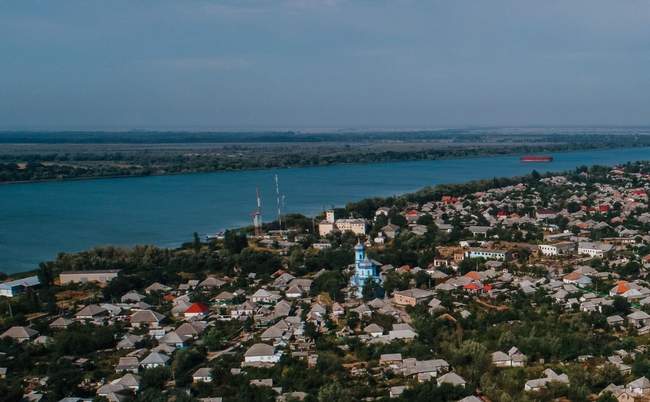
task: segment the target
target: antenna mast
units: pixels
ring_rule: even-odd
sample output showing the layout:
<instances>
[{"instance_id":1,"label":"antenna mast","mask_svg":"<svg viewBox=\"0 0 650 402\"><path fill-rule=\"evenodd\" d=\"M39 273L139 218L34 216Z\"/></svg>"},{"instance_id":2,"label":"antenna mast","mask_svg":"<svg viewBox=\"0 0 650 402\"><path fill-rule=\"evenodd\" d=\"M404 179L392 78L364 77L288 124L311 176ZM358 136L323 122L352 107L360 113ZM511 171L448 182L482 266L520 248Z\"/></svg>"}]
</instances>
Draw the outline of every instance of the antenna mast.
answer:
<instances>
[{"instance_id":1,"label":"antenna mast","mask_svg":"<svg viewBox=\"0 0 650 402\"><path fill-rule=\"evenodd\" d=\"M260 237L262 234L262 216L261 203L261 199L259 191L259 188L256 188L256 196L257 206L256 210L252 214L253 224L255 232L255 236Z\"/></svg>"},{"instance_id":2,"label":"antenna mast","mask_svg":"<svg viewBox=\"0 0 650 402\"><path fill-rule=\"evenodd\" d=\"M281 197L279 187L279 179L277 174L275 174L275 180L277 203L277 213L278 219L279 229L282 230L282 226L281 205Z\"/></svg>"}]
</instances>

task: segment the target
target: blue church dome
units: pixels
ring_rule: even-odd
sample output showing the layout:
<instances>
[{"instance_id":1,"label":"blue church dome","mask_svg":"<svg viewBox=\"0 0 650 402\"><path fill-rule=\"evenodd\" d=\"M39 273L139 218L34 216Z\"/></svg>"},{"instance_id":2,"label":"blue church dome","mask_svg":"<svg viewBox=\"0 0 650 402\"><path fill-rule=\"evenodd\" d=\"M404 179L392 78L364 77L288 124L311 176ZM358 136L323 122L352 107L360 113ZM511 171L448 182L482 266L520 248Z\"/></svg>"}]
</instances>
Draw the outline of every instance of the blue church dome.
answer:
<instances>
[{"instance_id":1,"label":"blue church dome","mask_svg":"<svg viewBox=\"0 0 650 402\"><path fill-rule=\"evenodd\" d=\"M350 286L356 289L355 295L358 297L362 297L364 288L367 282L370 280L378 284L382 283L379 266L369 259L365 252L365 246L360 242L354 247L355 255L355 269L350 281Z\"/></svg>"}]
</instances>

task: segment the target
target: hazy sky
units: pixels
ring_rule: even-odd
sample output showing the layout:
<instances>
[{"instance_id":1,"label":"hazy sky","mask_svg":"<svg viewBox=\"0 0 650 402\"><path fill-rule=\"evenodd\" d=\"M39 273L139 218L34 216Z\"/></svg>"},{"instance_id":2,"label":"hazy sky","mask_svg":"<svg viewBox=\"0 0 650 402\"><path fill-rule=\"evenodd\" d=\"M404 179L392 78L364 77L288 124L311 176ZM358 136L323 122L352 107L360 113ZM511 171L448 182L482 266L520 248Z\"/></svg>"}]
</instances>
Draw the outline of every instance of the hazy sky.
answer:
<instances>
[{"instance_id":1,"label":"hazy sky","mask_svg":"<svg viewBox=\"0 0 650 402\"><path fill-rule=\"evenodd\" d=\"M650 0L536 0L356 1L318 0L236 1L0 0L0 128L162 128L433 127L479 125L650 125Z\"/></svg>"}]
</instances>

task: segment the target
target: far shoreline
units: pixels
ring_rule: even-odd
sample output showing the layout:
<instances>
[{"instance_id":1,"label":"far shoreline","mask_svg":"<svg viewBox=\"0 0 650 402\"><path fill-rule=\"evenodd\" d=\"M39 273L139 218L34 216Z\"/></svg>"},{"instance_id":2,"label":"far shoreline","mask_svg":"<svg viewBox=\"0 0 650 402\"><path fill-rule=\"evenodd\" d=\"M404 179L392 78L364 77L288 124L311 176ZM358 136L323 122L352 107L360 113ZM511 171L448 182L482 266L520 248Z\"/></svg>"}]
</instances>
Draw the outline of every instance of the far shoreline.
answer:
<instances>
[{"instance_id":1,"label":"far shoreline","mask_svg":"<svg viewBox=\"0 0 650 402\"><path fill-rule=\"evenodd\" d=\"M234 169L220 169L208 171L199 171L177 172L144 174L97 176L89 176L71 177L51 179L41 179L18 181L6 181L0 182L0 186L11 185L23 185L49 183L58 183L78 181L86 181L116 179L123 179L188 175L241 172L282 170L296 168L316 168L344 166L404 163L443 160L458 160L488 158L499 157L510 157L521 155L521 152L509 152L507 153L488 153L477 155L449 156L445 157L413 159L397 159L375 162L346 162L317 165L302 165L298 164L291 166L261 167ZM562 150L548 150L540 149L539 153L543 152L557 154L564 154L573 152L617 150L637 149L646 148L650 149L650 145L645 144L637 146L615 147L605 147L589 146L582 148ZM546 165L548 162L538 162L542 165ZM538 163L527 163L530 165L535 165ZM538 153L537 149L533 152Z\"/></svg>"}]
</instances>

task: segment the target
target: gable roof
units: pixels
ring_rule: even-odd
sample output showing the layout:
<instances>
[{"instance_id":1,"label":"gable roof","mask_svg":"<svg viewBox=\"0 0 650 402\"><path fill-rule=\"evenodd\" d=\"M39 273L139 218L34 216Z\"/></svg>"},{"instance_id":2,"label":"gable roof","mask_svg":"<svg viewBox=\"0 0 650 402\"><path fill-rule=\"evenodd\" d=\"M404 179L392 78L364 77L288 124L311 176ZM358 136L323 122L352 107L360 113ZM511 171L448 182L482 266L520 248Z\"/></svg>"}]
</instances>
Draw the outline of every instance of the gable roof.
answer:
<instances>
[{"instance_id":1,"label":"gable roof","mask_svg":"<svg viewBox=\"0 0 650 402\"><path fill-rule=\"evenodd\" d=\"M132 314L130 317L131 322L140 323L158 322L162 321L165 317L164 315L154 311L150 310L141 310Z\"/></svg>"},{"instance_id":2,"label":"gable roof","mask_svg":"<svg viewBox=\"0 0 650 402\"><path fill-rule=\"evenodd\" d=\"M86 306L76 313L76 317L93 317L107 312L108 310L100 306L95 304L91 304Z\"/></svg>"},{"instance_id":3,"label":"gable roof","mask_svg":"<svg viewBox=\"0 0 650 402\"><path fill-rule=\"evenodd\" d=\"M275 354L275 349L273 346L263 343L258 343L251 346L245 353L245 357L266 356L270 356Z\"/></svg>"},{"instance_id":4,"label":"gable roof","mask_svg":"<svg viewBox=\"0 0 650 402\"><path fill-rule=\"evenodd\" d=\"M185 312L186 314L189 313L200 313L204 314L209 312L209 308L206 304L199 302L195 303L194 303L187 308Z\"/></svg>"},{"instance_id":5,"label":"gable roof","mask_svg":"<svg viewBox=\"0 0 650 402\"><path fill-rule=\"evenodd\" d=\"M38 335L38 331L35 330L28 327L20 326L13 326L3 333L0 337L1 338L9 337L15 339L27 339L32 337Z\"/></svg>"},{"instance_id":6,"label":"gable roof","mask_svg":"<svg viewBox=\"0 0 650 402\"><path fill-rule=\"evenodd\" d=\"M157 352L151 352L146 358L142 360L140 364L142 365L155 364L166 364L170 359L170 357L164 354Z\"/></svg>"}]
</instances>

